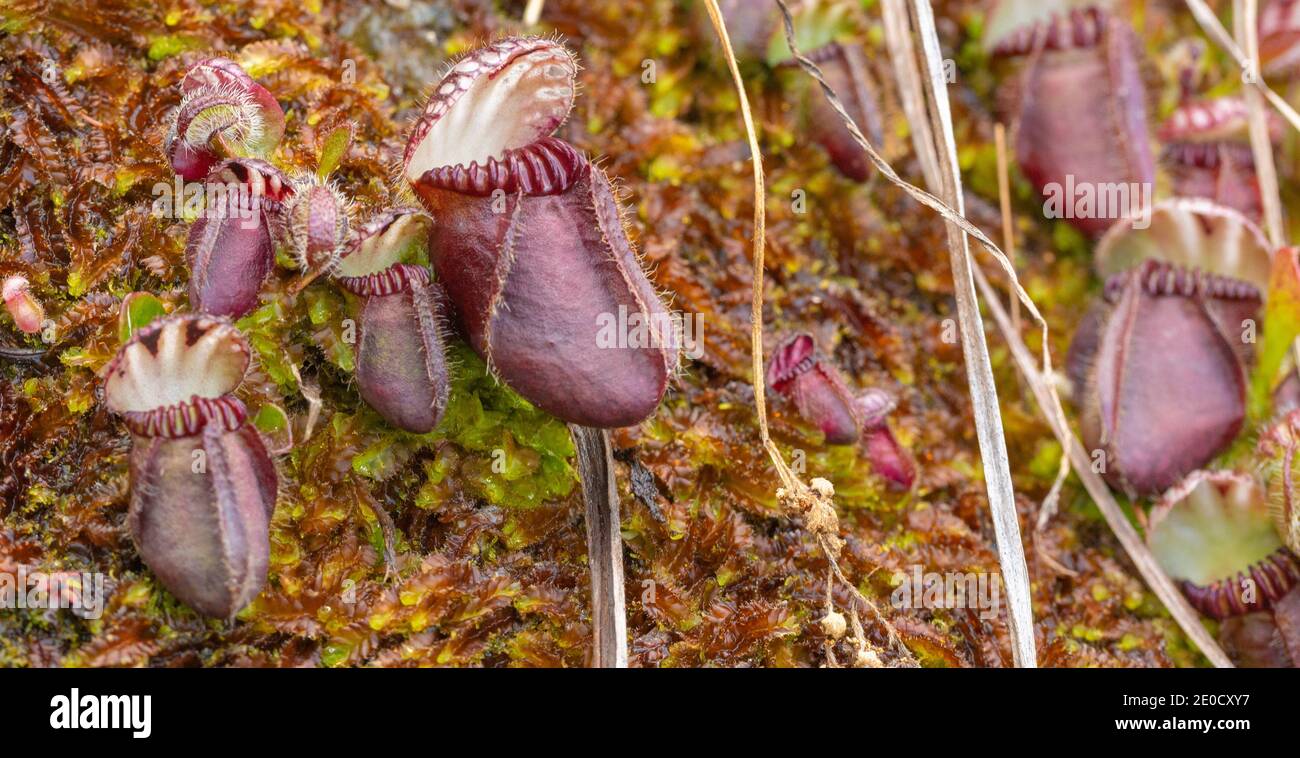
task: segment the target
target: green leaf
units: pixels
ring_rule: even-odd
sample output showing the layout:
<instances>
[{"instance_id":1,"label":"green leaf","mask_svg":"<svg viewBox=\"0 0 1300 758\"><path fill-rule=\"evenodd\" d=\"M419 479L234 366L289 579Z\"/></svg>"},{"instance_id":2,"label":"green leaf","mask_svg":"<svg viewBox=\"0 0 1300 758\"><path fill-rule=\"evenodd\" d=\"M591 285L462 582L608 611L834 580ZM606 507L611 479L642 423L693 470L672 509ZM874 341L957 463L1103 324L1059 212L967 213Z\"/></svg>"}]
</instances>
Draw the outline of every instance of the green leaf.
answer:
<instances>
[{"instance_id":1,"label":"green leaf","mask_svg":"<svg viewBox=\"0 0 1300 758\"><path fill-rule=\"evenodd\" d=\"M267 435L274 435L282 432L288 427L289 421L287 414L282 408L277 405L268 403L260 408L253 420L254 424L258 430Z\"/></svg>"},{"instance_id":2,"label":"green leaf","mask_svg":"<svg viewBox=\"0 0 1300 758\"><path fill-rule=\"evenodd\" d=\"M167 314L164 304L152 294L144 292L132 292L123 299L120 309L118 331L120 341L124 343L137 331L157 319Z\"/></svg>"},{"instance_id":3,"label":"green leaf","mask_svg":"<svg viewBox=\"0 0 1300 758\"><path fill-rule=\"evenodd\" d=\"M1297 257L1300 249L1289 247L1280 249L1275 253L1270 278L1262 339L1257 352L1257 363L1250 390L1250 416L1257 420L1266 418L1271 413L1271 396L1287 354L1300 332L1300 261Z\"/></svg>"},{"instance_id":4,"label":"green leaf","mask_svg":"<svg viewBox=\"0 0 1300 758\"><path fill-rule=\"evenodd\" d=\"M332 130L325 138L322 144L317 174L319 178L324 179L337 168L351 144L353 137L353 127L349 122Z\"/></svg>"}]
</instances>

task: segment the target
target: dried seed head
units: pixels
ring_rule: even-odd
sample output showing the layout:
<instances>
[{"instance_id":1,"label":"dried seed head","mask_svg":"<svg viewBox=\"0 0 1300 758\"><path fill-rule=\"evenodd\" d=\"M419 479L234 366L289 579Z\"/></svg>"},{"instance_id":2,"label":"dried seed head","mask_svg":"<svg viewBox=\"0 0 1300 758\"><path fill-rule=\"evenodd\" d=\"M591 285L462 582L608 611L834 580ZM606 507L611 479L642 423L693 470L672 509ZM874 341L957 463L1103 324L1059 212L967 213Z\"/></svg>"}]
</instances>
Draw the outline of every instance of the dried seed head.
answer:
<instances>
[{"instance_id":1,"label":"dried seed head","mask_svg":"<svg viewBox=\"0 0 1300 758\"><path fill-rule=\"evenodd\" d=\"M1300 582L1300 561L1283 546L1272 526L1263 489L1248 475L1224 471L1195 471L1171 489L1151 508L1146 540L1163 569L1180 584L1189 601L1203 613L1221 619L1270 608Z\"/></svg>"},{"instance_id":2,"label":"dried seed head","mask_svg":"<svg viewBox=\"0 0 1300 758\"><path fill-rule=\"evenodd\" d=\"M6 309L20 331L29 334L40 332L44 317L44 309L31 293L28 280L20 275L11 275L5 279L2 288L2 297Z\"/></svg>"},{"instance_id":3,"label":"dried seed head","mask_svg":"<svg viewBox=\"0 0 1300 758\"><path fill-rule=\"evenodd\" d=\"M767 368L767 382L776 393L794 403L801 417L821 430L828 444L851 444L858 440L861 427L852 396L838 369L818 355L812 334L800 333L785 340L773 352Z\"/></svg>"},{"instance_id":4,"label":"dried seed head","mask_svg":"<svg viewBox=\"0 0 1300 758\"><path fill-rule=\"evenodd\" d=\"M294 182L294 192L285 209L285 217L291 251L300 268L305 271L331 270L337 263L347 242L350 226L351 202L333 182L323 182L314 175L308 175Z\"/></svg>"},{"instance_id":5,"label":"dried seed head","mask_svg":"<svg viewBox=\"0 0 1300 758\"><path fill-rule=\"evenodd\" d=\"M181 83L182 102L175 112L165 147L175 171L187 181L203 180L212 168L224 158L266 158L272 153L283 135L284 125L283 111L270 93L254 81L236 64L224 58L212 58L192 66Z\"/></svg>"},{"instance_id":6,"label":"dried seed head","mask_svg":"<svg viewBox=\"0 0 1300 758\"><path fill-rule=\"evenodd\" d=\"M1233 440L1241 427L1245 412L1245 378L1239 332L1228 326L1240 313L1256 313L1260 305L1259 290L1244 282L1214 276L1149 259L1134 270L1112 277L1106 284L1106 309L1092 324L1095 333L1076 335L1076 343L1090 346L1091 353L1080 349L1071 359L1089 366L1083 397L1082 432L1090 450L1104 452L1105 474L1109 482L1132 493L1155 494L1209 461Z\"/></svg>"},{"instance_id":7,"label":"dried seed head","mask_svg":"<svg viewBox=\"0 0 1300 758\"><path fill-rule=\"evenodd\" d=\"M847 630L847 623L845 617L837 611L831 611L820 619L819 624L823 633L832 639L839 639L843 637Z\"/></svg>"},{"instance_id":8,"label":"dried seed head","mask_svg":"<svg viewBox=\"0 0 1300 758\"><path fill-rule=\"evenodd\" d=\"M646 277L624 227L623 212L606 177L580 151L550 135L566 118L573 102L576 63L563 45L536 38L511 38L473 52L453 67L439 85L410 138L404 160L405 175L422 202L438 219L429 244L432 262L473 346L499 378L535 405L567 422L595 427L619 427L639 422L654 412L677 366L678 346L672 319ZM637 332L619 335L620 326Z\"/></svg>"}]
</instances>

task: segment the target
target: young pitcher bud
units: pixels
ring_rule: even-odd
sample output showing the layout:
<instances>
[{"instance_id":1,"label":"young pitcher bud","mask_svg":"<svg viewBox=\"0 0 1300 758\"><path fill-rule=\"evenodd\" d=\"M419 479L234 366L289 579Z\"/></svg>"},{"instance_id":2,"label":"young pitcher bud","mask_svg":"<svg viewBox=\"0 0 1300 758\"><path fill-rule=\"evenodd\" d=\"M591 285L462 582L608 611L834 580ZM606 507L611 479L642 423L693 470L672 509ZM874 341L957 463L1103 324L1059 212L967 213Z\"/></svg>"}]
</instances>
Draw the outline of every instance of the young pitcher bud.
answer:
<instances>
[{"instance_id":1,"label":"young pitcher bud","mask_svg":"<svg viewBox=\"0 0 1300 758\"><path fill-rule=\"evenodd\" d=\"M818 427L822 432L828 444L852 444L858 440L861 426L852 395L837 368L824 360L817 353L812 335L801 332L782 342L773 352L767 368L767 382L775 392L795 404L801 418Z\"/></svg>"},{"instance_id":2,"label":"young pitcher bud","mask_svg":"<svg viewBox=\"0 0 1300 758\"><path fill-rule=\"evenodd\" d=\"M176 172L186 181L203 180L218 163L229 158L269 158L282 137L285 123L283 111L271 93L256 82L234 62L224 58L210 58L191 67L181 82L182 102L175 112L164 148Z\"/></svg>"},{"instance_id":3,"label":"young pitcher bud","mask_svg":"<svg viewBox=\"0 0 1300 758\"><path fill-rule=\"evenodd\" d=\"M897 406L896 400L888 393L879 389L869 389L856 399L855 406L862 425L862 440L867 456L875 471L896 487L907 491L913 485L916 475L915 463L907 452L898 442L888 424L888 416Z\"/></svg>"},{"instance_id":4,"label":"young pitcher bud","mask_svg":"<svg viewBox=\"0 0 1300 758\"><path fill-rule=\"evenodd\" d=\"M20 275L12 275L5 279L1 288L5 307L19 330L28 334L40 333L44 319L44 309L31 293L28 280Z\"/></svg>"},{"instance_id":5,"label":"young pitcher bud","mask_svg":"<svg viewBox=\"0 0 1300 758\"><path fill-rule=\"evenodd\" d=\"M291 251L301 270L308 272L332 269L337 263L347 242L350 228L351 201L332 183L322 182L313 175L294 183L294 192L285 209L285 219Z\"/></svg>"}]
</instances>

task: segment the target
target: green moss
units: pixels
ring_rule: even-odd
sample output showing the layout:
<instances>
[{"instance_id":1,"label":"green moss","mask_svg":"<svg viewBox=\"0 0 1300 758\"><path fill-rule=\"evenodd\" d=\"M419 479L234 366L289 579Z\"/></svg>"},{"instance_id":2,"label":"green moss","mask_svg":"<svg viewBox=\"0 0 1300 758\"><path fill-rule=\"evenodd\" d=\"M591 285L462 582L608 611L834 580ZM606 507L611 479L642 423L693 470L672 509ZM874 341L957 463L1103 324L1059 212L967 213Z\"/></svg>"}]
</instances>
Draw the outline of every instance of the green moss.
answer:
<instances>
[{"instance_id":1,"label":"green moss","mask_svg":"<svg viewBox=\"0 0 1300 758\"><path fill-rule=\"evenodd\" d=\"M466 346L458 342L449 346L449 361L455 367L447 410L439 427L426 435L412 435L383 425L376 417L365 425L374 433L366 447L351 460L353 470L369 478L384 479L414 450L438 448L436 456L423 464L426 480L416 494L415 503L420 508L436 508L442 501L442 489L454 471L470 493L496 505L527 509L570 494L578 478L569 461L575 453L567 426L537 409L487 373L485 363ZM454 443L460 452L453 453L437 445L444 440ZM364 419L375 415L366 410Z\"/></svg>"},{"instance_id":2,"label":"green moss","mask_svg":"<svg viewBox=\"0 0 1300 758\"><path fill-rule=\"evenodd\" d=\"M206 45L205 41L201 38L182 34L174 34L155 37L149 40L148 57L155 62L191 50L200 49Z\"/></svg>"},{"instance_id":3,"label":"green moss","mask_svg":"<svg viewBox=\"0 0 1300 758\"><path fill-rule=\"evenodd\" d=\"M257 355L260 365L275 382L285 388L294 389L298 386L291 365L288 360L283 346L290 343L289 330L292 320L279 298L265 304L238 321L237 326L246 336Z\"/></svg>"}]
</instances>

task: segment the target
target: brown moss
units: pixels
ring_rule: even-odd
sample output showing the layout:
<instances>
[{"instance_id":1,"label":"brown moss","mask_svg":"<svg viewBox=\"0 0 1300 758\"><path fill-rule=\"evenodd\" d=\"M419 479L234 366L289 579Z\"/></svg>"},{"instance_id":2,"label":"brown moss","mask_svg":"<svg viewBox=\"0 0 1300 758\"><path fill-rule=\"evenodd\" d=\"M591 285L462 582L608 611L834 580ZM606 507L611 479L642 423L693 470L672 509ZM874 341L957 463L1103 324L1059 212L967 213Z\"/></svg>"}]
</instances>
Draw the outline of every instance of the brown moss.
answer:
<instances>
[{"instance_id":1,"label":"brown moss","mask_svg":"<svg viewBox=\"0 0 1300 758\"><path fill-rule=\"evenodd\" d=\"M116 302L129 291L149 291L180 308L187 276L180 257L186 223L152 217L153 185L173 179L158 147L185 66L212 48L244 64L285 105L289 129L275 159L284 169L313 168L324 134L349 121L357 136L334 176L365 210L394 202L387 181L422 79L471 42L515 27L477 2L413 3L413 10L325 1L317 14L297 0L165 4L115 0L105 3L48 2L42 14L2 19L15 34L0 38L0 109L10 117L0 144L0 272L23 271L58 327L51 345L0 324L0 342L49 352L45 362L0 362L0 571L27 567L105 572L113 588L101 620L28 611L0 613L0 665L584 665L590 640L582 511L563 444L544 420L462 364L460 422L423 437L395 434L359 403L340 329L347 305L321 281L296 298L287 291L295 272L279 267L264 292L265 307L244 321L260 359L244 390L253 409L272 402L290 413L301 435L310 404L294 369L324 400L314 434L279 461L284 490L273 523L268 589L232 624L203 620L170 597L143 566L123 529L127 499L126 433L98 404L96 373L116 348ZM654 419L617 434L633 665L821 665L820 617L827 565L810 535L775 514L776 477L758 443L749 373L748 167L726 78L699 53L713 42L692 37L690 18L666 0L630 4L551 0L544 17L580 52L585 92L565 137L598 156L631 198L633 230L654 278L678 310L702 315L704 355L685 371ZM812 330L856 386L884 386L899 395L895 430L919 460L919 485L910 496L892 494L848 448L828 449L780 401L771 406L774 435L787 454L801 449L809 475L832 479L841 497L845 572L882 607L920 658L934 665L1003 666L1010 660L1005 617L982 620L976 612L889 608L890 576L918 564L928 571L995 572L997 564L958 349L941 338L953 311L940 226L893 188L852 186L832 172L819 149L802 141L779 81L759 72L755 80L770 185L767 320L770 334ZM1039 646L1048 665L1168 665L1182 646L1110 540L1077 501L1043 533L1029 528L1051 476L1032 467L1047 432L995 349L1030 561ZM1031 261L1029 274L1069 294L1045 308L1061 336L1087 288L1074 285L1084 267L1044 255ZM974 92L956 98L960 145L987 151L991 126ZM426 22L443 33L415 62L396 62L385 52ZM519 479L492 479L491 450L518 445ZM642 84L642 60L657 60L662 84ZM781 197L805 190L809 212L799 215ZM1033 229L1026 248L1050 250L1047 230ZM943 26L959 49L964 10ZM990 229L989 207L975 200L971 215ZM54 85L41 78L47 60L58 66ZM884 631L869 625L868 634L883 647Z\"/></svg>"}]
</instances>

